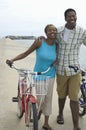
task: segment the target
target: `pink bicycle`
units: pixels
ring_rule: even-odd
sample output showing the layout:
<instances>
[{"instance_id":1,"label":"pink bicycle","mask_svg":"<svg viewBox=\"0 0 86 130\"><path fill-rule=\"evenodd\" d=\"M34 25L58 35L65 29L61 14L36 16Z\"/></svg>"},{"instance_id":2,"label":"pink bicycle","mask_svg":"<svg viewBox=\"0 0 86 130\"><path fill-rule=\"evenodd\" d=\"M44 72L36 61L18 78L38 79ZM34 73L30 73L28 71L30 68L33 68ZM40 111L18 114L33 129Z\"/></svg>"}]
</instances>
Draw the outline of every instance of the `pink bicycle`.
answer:
<instances>
[{"instance_id":1,"label":"pink bicycle","mask_svg":"<svg viewBox=\"0 0 86 130\"><path fill-rule=\"evenodd\" d=\"M38 130L38 114L40 109L40 105L42 102L42 97L47 94L47 86L49 77L46 77L41 74L47 73L51 68L53 66L51 65L46 71L42 72L34 72L30 70L23 69L19 69L17 68L13 65L10 67L14 69L19 73L18 86L17 96L12 98L13 103L14 102L17 102L18 104L18 110L17 112L18 118L22 118L24 113L25 113L25 126L26 130L30 130L30 129L32 130L32 126L34 130ZM40 104L38 104L37 97L37 95L41 95L41 100Z\"/></svg>"}]
</instances>

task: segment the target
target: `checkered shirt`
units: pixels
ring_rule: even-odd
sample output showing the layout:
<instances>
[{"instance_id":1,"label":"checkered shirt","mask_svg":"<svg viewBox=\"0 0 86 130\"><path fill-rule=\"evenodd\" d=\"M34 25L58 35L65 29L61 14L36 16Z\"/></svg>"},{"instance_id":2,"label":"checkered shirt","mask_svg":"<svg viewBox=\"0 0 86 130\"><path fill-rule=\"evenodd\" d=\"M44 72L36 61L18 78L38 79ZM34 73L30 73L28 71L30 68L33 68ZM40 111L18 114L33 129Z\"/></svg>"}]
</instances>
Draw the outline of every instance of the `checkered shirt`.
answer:
<instances>
[{"instance_id":1,"label":"checkered shirt","mask_svg":"<svg viewBox=\"0 0 86 130\"><path fill-rule=\"evenodd\" d=\"M82 44L86 45L86 30L83 30L81 27L77 26L72 30L69 37L68 42L65 42L63 39L64 31L65 27L63 26L59 28L58 27L58 31L56 41L58 45L59 49L57 51L58 64L57 67L57 74L64 75L64 72L66 72L66 75L69 76L74 75L80 71L76 72L74 72L74 69L70 68L69 69L69 65L78 66L78 67L80 66L79 61L79 56L80 48L81 44Z\"/></svg>"}]
</instances>

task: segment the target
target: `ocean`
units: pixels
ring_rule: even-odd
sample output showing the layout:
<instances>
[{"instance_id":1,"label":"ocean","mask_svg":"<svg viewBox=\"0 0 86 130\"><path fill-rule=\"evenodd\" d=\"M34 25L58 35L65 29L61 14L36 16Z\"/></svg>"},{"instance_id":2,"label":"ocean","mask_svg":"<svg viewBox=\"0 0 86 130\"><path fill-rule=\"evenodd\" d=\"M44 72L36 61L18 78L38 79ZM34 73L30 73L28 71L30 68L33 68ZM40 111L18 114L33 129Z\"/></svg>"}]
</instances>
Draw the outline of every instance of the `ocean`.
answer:
<instances>
[{"instance_id":1,"label":"ocean","mask_svg":"<svg viewBox=\"0 0 86 130\"><path fill-rule=\"evenodd\" d=\"M29 45L30 46L34 41L35 40L31 40L25 39L27 40L23 39L25 40L13 40L19 43Z\"/></svg>"},{"instance_id":2,"label":"ocean","mask_svg":"<svg viewBox=\"0 0 86 130\"><path fill-rule=\"evenodd\" d=\"M80 49L80 53L79 58L81 68L82 68L86 69L86 48L83 44ZM31 46L31 44L35 41L33 40L16 40L14 41L18 42L22 44L25 44L29 46Z\"/></svg>"}]
</instances>

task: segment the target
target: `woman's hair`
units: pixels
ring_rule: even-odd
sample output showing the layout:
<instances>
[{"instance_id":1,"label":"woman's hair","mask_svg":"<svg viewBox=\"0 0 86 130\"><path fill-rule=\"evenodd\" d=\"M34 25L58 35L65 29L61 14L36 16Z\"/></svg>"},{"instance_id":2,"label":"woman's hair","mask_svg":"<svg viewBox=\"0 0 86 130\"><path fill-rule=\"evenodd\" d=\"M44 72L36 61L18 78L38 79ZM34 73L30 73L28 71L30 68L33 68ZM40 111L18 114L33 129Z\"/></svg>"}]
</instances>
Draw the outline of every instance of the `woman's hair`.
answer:
<instances>
[{"instance_id":1,"label":"woman's hair","mask_svg":"<svg viewBox=\"0 0 86 130\"><path fill-rule=\"evenodd\" d=\"M71 11L75 12L76 15L76 11L74 9L70 8L68 8L64 13L65 18L66 17L68 12L72 12Z\"/></svg>"},{"instance_id":2,"label":"woman's hair","mask_svg":"<svg viewBox=\"0 0 86 130\"><path fill-rule=\"evenodd\" d=\"M56 29L57 31L57 29L53 24L49 24L45 27L44 32L47 33L47 30L49 26L54 26Z\"/></svg>"}]
</instances>

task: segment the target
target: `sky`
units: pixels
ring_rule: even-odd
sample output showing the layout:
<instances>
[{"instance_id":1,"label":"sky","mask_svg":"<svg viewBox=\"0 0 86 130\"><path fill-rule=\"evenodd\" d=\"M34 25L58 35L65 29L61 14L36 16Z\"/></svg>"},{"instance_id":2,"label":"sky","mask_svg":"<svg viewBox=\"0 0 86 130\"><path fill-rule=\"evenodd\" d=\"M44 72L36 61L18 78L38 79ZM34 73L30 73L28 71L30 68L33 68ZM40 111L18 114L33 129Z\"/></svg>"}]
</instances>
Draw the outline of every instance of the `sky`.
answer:
<instances>
[{"instance_id":1,"label":"sky","mask_svg":"<svg viewBox=\"0 0 86 130\"><path fill-rule=\"evenodd\" d=\"M64 11L68 8L72 8L76 10L77 14L77 24L83 27L84 28L86 28L86 19L85 15L86 9L85 0L80 1L78 0L0 0L0 36L13 35L33 35L37 36L44 35L44 29L47 24L53 24L57 27L62 25L65 24L64 15Z\"/></svg>"}]
</instances>

